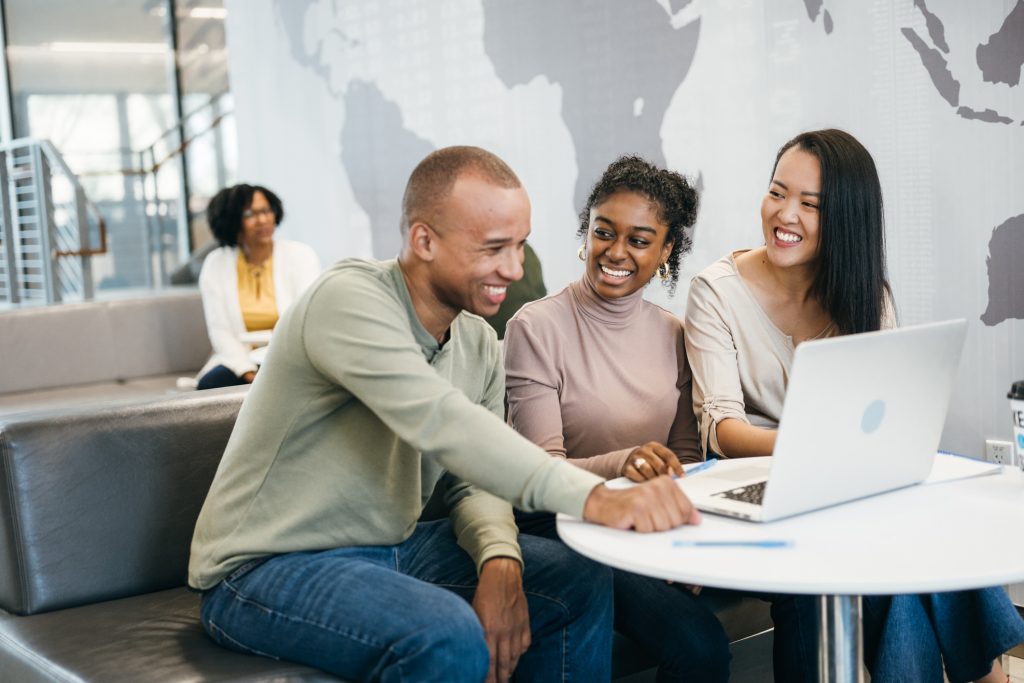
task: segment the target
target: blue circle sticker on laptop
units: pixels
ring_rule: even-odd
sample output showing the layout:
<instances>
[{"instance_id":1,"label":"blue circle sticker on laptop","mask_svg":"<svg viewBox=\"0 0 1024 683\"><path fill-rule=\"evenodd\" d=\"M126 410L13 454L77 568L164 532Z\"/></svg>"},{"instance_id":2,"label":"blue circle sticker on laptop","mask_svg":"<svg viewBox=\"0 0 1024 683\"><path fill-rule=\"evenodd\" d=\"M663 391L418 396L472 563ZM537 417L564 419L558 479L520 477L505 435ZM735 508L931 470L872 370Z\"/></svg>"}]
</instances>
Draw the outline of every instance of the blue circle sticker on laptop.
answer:
<instances>
[{"instance_id":1,"label":"blue circle sticker on laptop","mask_svg":"<svg viewBox=\"0 0 1024 683\"><path fill-rule=\"evenodd\" d=\"M867 434L873 433L880 427L885 415L885 402L882 400L875 400L869 404L862 415L861 426L862 431Z\"/></svg>"}]
</instances>

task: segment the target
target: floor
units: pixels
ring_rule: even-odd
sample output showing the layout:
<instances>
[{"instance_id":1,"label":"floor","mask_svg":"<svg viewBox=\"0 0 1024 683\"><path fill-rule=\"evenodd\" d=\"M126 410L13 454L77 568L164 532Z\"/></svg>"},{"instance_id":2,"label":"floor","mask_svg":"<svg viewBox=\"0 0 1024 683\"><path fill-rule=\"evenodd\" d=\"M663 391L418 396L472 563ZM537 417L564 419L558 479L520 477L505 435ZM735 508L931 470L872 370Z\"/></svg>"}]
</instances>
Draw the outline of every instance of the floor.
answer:
<instances>
[{"instance_id":1,"label":"floor","mask_svg":"<svg viewBox=\"0 0 1024 683\"><path fill-rule=\"evenodd\" d=\"M1007 659L1008 661L1007 673L1009 674L1011 683L1024 683L1024 644L1011 650L1010 655Z\"/></svg>"}]
</instances>

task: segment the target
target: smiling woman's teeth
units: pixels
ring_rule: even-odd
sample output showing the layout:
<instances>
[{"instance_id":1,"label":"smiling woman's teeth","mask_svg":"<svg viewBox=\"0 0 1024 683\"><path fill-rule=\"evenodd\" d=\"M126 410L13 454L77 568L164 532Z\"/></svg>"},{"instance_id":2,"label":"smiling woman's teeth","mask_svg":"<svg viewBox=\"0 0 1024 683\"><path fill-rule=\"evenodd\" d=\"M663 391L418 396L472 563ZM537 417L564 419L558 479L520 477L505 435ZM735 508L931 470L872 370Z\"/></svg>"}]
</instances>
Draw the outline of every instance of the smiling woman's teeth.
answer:
<instances>
[{"instance_id":1,"label":"smiling woman's teeth","mask_svg":"<svg viewBox=\"0 0 1024 683\"><path fill-rule=\"evenodd\" d=\"M632 273L628 270L613 270L606 267L602 265L600 267L603 272L608 275L614 277L626 277Z\"/></svg>"},{"instance_id":2,"label":"smiling woman's teeth","mask_svg":"<svg viewBox=\"0 0 1024 683\"><path fill-rule=\"evenodd\" d=\"M784 232L777 228L775 230L775 236L782 241L792 243L794 243L802 241L802 238L798 235L792 233Z\"/></svg>"},{"instance_id":3,"label":"smiling woman's teeth","mask_svg":"<svg viewBox=\"0 0 1024 683\"><path fill-rule=\"evenodd\" d=\"M505 294L507 287L487 286L486 284L484 287L485 292L489 295L496 296Z\"/></svg>"}]
</instances>

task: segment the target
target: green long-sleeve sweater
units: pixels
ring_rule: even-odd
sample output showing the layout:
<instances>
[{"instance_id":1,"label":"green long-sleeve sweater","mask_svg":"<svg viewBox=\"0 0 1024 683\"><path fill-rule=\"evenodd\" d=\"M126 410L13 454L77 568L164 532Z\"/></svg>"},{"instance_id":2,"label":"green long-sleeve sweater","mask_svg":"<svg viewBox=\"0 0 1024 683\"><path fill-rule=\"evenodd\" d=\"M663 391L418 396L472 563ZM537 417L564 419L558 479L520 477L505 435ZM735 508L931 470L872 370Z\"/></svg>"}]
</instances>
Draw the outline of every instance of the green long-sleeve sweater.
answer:
<instances>
[{"instance_id":1,"label":"green long-sleeve sweater","mask_svg":"<svg viewBox=\"0 0 1024 683\"><path fill-rule=\"evenodd\" d=\"M246 399L197 522L191 549L189 585L207 590L247 560L271 554L349 546L398 544L409 536L437 480L447 469L459 480L449 491L452 523L461 545L479 566L492 556L520 557L510 505L485 490L528 510L543 509L581 516L585 500L600 478L550 456L509 429L501 420L504 388L499 347L494 332L481 318L464 312L455 319L443 347L423 327L416 316L397 261L376 262L351 260L332 267L291 307L277 326L267 359Z\"/></svg>"}]
</instances>

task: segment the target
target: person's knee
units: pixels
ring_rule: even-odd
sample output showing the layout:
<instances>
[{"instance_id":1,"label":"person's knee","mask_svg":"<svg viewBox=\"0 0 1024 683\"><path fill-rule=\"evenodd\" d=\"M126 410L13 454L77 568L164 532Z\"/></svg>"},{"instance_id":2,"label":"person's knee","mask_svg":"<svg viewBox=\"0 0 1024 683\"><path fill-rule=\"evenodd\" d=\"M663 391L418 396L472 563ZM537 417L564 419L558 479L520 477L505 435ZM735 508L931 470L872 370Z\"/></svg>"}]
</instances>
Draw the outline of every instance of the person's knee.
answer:
<instances>
[{"instance_id":1,"label":"person's knee","mask_svg":"<svg viewBox=\"0 0 1024 683\"><path fill-rule=\"evenodd\" d=\"M199 379L197 385L197 390L203 390L220 388L244 384L245 382L226 367L222 365L218 365L210 370Z\"/></svg>"},{"instance_id":2,"label":"person's knee","mask_svg":"<svg viewBox=\"0 0 1024 683\"><path fill-rule=\"evenodd\" d=\"M716 681L727 681L729 677L729 667L731 656L728 637L715 616L711 613L710 618L714 623L689 624L700 636L675 639L668 649L667 656L671 669L687 672L686 679Z\"/></svg>"},{"instance_id":3,"label":"person's knee","mask_svg":"<svg viewBox=\"0 0 1024 683\"><path fill-rule=\"evenodd\" d=\"M436 605L430 622L414 629L391 648L393 654L397 656L397 666L411 680L481 681L486 677L489 667L489 653L483 630L477 617L469 605L452 593L451 600L439 610Z\"/></svg>"},{"instance_id":4,"label":"person's knee","mask_svg":"<svg viewBox=\"0 0 1024 683\"><path fill-rule=\"evenodd\" d=\"M611 612L613 599L613 570L609 567L584 557L573 551L559 541L547 541L544 560L548 563L548 579L552 585L558 587L572 614L578 614L584 611L598 609ZM531 557L525 561L530 562Z\"/></svg>"},{"instance_id":5,"label":"person's knee","mask_svg":"<svg viewBox=\"0 0 1024 683\"><path fill-rule=\"evenodd\" d=\"M661 680L728 681L731 655L728 636L714 612L699 605L697 601L689 601L686 596L681 595L673 599L665 599L663 607L651 606L650 610L658 616L646 623L646 635L641 635L651 652L660 662ZM668 620L665 607L675 615Z\"/></svg>"},{"instance_id":6,"label":"person's knee","mask_svg":"<svg viewBox=\"0 0 1024 683\"><path fill-rule=\"evenodd\" d=\"M708 610L702 619L697 619L693 627L700 635L698 646L692 654L693 658L708 664L709 669L715 669L728 664L731 657L729 638L717 616Z\"/></svg>"},{"instance_id":7,"label":"person's knee","mask_svg":"<svg viewBox=\"0 0 1024 683\"><path fill-rule=\"evenodd\" d=\"M449 623L442 628L434 649L448 653L440 658L447 671L458 670L458 676L453 675L452 681L457 678L469 681L480 681L486 677L489 669L490 656L483 630L475 614L470 614L468 618L463 618L457 624Z\"/></svg>"}]
</instances>

